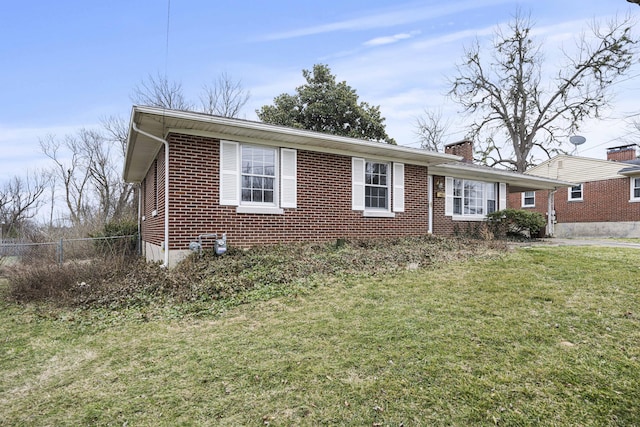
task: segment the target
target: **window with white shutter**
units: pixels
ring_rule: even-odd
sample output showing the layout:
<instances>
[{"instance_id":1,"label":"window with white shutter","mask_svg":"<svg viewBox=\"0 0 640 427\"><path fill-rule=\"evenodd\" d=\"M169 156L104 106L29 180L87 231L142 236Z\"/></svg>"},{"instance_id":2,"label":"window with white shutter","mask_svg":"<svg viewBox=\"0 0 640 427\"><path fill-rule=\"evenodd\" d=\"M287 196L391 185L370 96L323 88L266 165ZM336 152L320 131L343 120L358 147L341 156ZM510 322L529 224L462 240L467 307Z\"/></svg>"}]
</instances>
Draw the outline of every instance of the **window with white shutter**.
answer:
<instances>
[{"instance_id":1,"label":"window with white shutter","mask_svg":"<svg viewBox=\"0 0 640 427\"><path fill-rule=\"evenodd\" d=\"M243 213L283 214L283 208L297 208L297 151L293 149L277 148L251 144L242 144L232 141L220 141L220 205L237 206L236 212Z\"/></svg>"},{"instance_id":2,"label":"window with white shutter","mask_svg":"<svg viewBox=\"0 0 640 427\"><path fill-rule=\"evenodd\" d=\"M363 216L382 217L391 217L395 216L394 212L404 212L404 164L374 161L353 157L352 162L352 210L363 211Z\"/></svg>"}]
</instances>

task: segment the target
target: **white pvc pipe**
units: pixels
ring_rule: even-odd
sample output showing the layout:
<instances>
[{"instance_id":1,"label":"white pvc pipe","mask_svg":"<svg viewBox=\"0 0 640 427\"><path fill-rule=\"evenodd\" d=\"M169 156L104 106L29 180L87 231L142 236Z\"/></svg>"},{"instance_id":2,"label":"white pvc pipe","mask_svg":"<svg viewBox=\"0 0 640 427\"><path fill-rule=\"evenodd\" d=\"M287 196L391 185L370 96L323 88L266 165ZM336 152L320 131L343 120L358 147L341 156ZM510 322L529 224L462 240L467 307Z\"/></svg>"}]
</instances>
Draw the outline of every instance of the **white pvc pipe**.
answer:
<instances>
[{"instance_id":1,"label":"white pvc pipe","mask_svg":"<svg viewBox=\"0 0 640 427\"><path fill-rule=\"evenodd\" d=\"M428 234L433 234L433 176L428 174Z\"/></svg>"}]
</instances>

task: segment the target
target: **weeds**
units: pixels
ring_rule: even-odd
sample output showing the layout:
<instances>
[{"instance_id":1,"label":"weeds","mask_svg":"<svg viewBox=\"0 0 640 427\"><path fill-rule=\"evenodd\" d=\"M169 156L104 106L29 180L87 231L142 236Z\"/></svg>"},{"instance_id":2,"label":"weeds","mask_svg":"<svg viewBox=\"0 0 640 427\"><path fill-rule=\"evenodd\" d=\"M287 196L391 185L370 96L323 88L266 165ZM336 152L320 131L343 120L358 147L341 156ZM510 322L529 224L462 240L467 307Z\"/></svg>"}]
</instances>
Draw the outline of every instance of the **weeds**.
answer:
<instances>
[{"instance_id":1,"label":"weeds","mask_svg":"<svg viewBox=\"0 0 640 427\"><path fill-rule=\"evenodd\" d=\"M48 302L60 307L99 308L119 309L158 305L163 306L187 303L203 303L251 298L247 292L259 293L263 297L292 293L340 278L353 277L375 277L401 270L423 268L453 259L464 259L484 253L490 248L502 250L503 246L498 242L482 242L477 240L426 237L422 238L341 241L339 245L332 243L311 243L255 247L247 251L231 248L225 256L217 257L208 251L201 256L192 255L172 270L163 269L159 265L140 261L126 262L121 258L109 258L105 260L66 264L62 266L45 265L9 269L9 298L19 302Z\"/></svg>"}]
</instances>

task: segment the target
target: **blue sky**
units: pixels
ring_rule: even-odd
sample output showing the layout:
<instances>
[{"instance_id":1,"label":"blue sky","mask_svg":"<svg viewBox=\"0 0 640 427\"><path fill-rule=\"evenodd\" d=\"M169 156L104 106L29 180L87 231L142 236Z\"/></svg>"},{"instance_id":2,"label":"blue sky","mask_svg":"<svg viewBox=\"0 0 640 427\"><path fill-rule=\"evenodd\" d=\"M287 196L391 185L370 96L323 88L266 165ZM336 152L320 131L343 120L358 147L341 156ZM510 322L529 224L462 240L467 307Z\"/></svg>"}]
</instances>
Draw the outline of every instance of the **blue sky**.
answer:
<instances>
[{"instance_id":1,"label":"blue sky","mask_svg":"<svg viewBox=\"0 0 640 427\"><path fill-rule=\"evenodd\" d=\"M61 138L81 127L98 127L100 118L112 115L130 116L132 88L148 75L161 73L182 83L187 97L196 100L203 85L212 83L219 73L225 72L252 93L241 117L256 120L255 110L283 92L291 93L303 80L301 72L317 63L327 63L339 80L346 80L358 93L361 100L380 106L389 133L400 145L417 146L415 119L425 109L440 109L452 122L452 132L462 138L466 129L464 119L457 113L458 107L446 99L447 83L465 49L477 36L481 41L489 39L495 26L509 21L518 7L530 13L539 37L545 47L546 67L551 73L559 63L559 45L571 50L574 38L595 19L601 20L629 12L638 16L640 8L623 0L564 0L560 1L454 0L445 1L345 0L339 2L195 0L171 0L167 38L168 0L59 1L3 1L0 29L0 180L49 164L39 151L38 140L51 134ZM588 140L578 154L603 159L606 146L617 145L619 137L630 133L621 119L639 110L639 79L632 79L615 86L618 94L614 108L607 112L608 120L587 123L581 132Z\"/></svg>"}]
</instances>

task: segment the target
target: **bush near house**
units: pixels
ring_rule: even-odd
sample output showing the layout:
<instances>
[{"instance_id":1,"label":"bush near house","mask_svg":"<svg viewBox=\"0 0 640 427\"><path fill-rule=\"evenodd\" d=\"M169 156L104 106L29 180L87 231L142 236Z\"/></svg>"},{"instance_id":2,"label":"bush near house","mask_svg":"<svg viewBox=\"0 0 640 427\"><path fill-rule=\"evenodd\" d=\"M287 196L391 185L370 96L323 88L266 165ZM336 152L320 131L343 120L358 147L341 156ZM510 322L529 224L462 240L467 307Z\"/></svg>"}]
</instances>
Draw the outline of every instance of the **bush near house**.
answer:
<instances>
[{"instance_id":1,"label":"bush near house","mask_svg":"<svg viewBox=\"0 0 640 427\"><path fill-rule=\"evenodd\" d=\"M105 238L103 239L94 241L95 248L101 253L105 255L114 255L131 256L136 254L137 244L138 225L136 221L124 219L125 220L112 221L104 225L101 231L88 235L93 238Z\"/></svg>"},{"instance_id":2,"label":"bush near house","mask_svg":"<svg viewBox=\"0 0 640 427\"><path fill-rule=\"evenodd\" d=\"M504 209L487 215L489 226L495 237L499 238L503 238L510 235L516 235L522 237L536 237L546 224L545 216L537 212L514 209Z\"/></svg>"}]
</instances>

